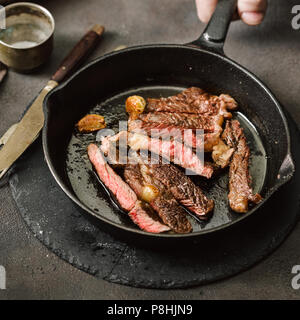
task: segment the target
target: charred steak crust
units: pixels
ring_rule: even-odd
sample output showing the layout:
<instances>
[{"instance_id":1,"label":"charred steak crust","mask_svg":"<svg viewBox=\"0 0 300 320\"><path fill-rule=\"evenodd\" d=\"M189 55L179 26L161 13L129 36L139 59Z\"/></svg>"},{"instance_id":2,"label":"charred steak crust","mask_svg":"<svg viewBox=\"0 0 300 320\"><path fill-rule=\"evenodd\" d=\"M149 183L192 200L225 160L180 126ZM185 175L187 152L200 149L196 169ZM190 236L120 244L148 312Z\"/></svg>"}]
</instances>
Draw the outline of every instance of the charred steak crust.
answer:
<instances>
[{"instance_id":1,"label":"charred steak crust","mask_svg":"<svg viewBox=\"0 0 300 320\"><path fill-rule=\"evenodd\" d=\"M191 179L184 174L181 170L172 165L166 164L158 164L150 166L150 169L154 177L165 185L171 192L177 201L178 201L185 207L199 216L199 218L206 220L208 217L208 213L212 211L214 207L214 202L206 197L203 193L200 187L196 186Z\"/></svg>"},{"instance_id":2,"label":"charred steak crust","mask_svg":"<svg viewBox=\"0 0 300 320\"><path fill-rule=\"evenodd\" d=\"M147 99L148 103L145 110L147 112L168 112L200 114L205 114L211 116L220 113L220 109L225 118L231 118L231 114L225 109L234 110L237 106L237 105L234 99L228 95L224 94L217 96L211 95L205 92L201 89L196 87L191 87L174 96L169 97L165 98L155 99Z\"/></svg>"},{"instance_id":3,"label":"charred steak crust","mask_svg":"<svg viewBox=\"0 0 300 320\"><path fill-rule=\"evenodd\" d=\"M125 166L124 174L125 180L141 199L142 194L142 190L145 183L154 183L159 189L160 193L155 199L150 202L151 207L156 211L164 223L177 233L189 233L192 229L191 225L186 216L186 212L177 202L169 192L157 181L153 181L153 177L148 176L148 181L145 181L139 164L129 164Z\"/></svg>"},{"instance_id":4,"label":"charred steak crust","mask_svg":"<svg viewBox=\"0 0 300 320\"><path fill-rule=\"evenodd\" d=\"M164 223L171 227L171 229L178 233L188 233L192 231L192 227L186 216L186 213L183 208L179 206L177 201L174 198L168 199L162 196L158 197L151 202L151 206L157 211Z\"/></svg>"},{"instance_id":5,"label":"charred steak crust","mask_svg":"<svg viewBox=\"0 0 300 320\"><path fill-rule=\"evenodd\" d=\"M253 191L251 187L251 178L249 172L249 166L250 150L247 144L246 138L238 120L227 121L222 137L227 144L235 149L230 165L229 174L229 193L228 195L230 207L237 212L248 212L248 202L250 201L256 203L260 202L262 198L259 194L253 194Z\"/></svg>"},{"instance_id":6,"label":"charred steak crust","mask_svg":"<svg viewBox=\"0 0 300 320\"><path fill-rule=\"evenodd\" d=\"M226 121L225 129L224 130L222 135L222 139L226 142L227 145L236 149L237 149L239 141L242 140L246 140L245 136L244 135L243 129L242 129L238 120L234 120L230 121Z\"/></svg>"},{"instance_id":7,"label":"charred steak crust","mask_svg":"<svg viewBox=\"0 0 300 320\"><path fill-rule=\"evenodd\" d=\"M171 126L173 126L184 129L202 129L206 132L214 132L215 128L214 118L209 118L203 115L183 113L165 112L149 112L151 113L140 114L137 121L140 120L140 127L142 128L153 127L158 129L162 129Z\"/></svg>"}]
</instances>

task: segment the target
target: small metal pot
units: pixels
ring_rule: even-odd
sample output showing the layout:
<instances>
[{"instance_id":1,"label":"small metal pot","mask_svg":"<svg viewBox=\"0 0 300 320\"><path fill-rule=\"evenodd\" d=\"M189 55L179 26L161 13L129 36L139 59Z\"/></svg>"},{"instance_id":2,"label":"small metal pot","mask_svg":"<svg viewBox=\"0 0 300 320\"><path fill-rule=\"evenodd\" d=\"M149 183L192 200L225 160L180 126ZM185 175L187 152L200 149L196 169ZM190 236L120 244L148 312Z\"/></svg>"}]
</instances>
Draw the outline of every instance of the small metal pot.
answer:
<instances>
[{"instance_id":1,"label":"small metal pot","mask_svg":"<svg viewBox=\"0 0 300 320\"><path fill-rule=\"evenodd\" d=\"M35 69L47 61L52 51L53 45L53 36L55 25L54 20L50 12L41 6L33 3L25 2L19 2L5 7L6 19L6 28L0 31L0 61L19 72L28 72Z\"/></svg>"}]
</instances>

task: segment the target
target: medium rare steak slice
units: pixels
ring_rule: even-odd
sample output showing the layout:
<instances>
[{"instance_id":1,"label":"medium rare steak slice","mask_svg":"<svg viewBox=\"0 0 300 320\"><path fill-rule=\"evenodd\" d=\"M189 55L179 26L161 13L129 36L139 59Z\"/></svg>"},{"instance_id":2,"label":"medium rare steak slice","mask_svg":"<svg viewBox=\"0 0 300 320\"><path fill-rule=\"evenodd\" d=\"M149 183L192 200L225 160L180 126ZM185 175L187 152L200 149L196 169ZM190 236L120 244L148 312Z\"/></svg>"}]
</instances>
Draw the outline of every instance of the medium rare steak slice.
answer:
<instances>
[{"instance_id":1,"label":"medium rare steak slice","mask_svg":"<svg viewBox=\"0 0 300 320\"><path fill-rule=\"evenodd\" d=\"M183 142L188 146L194 148L204 148L205 153L211 151L213 145L217 143L222 130L223 116L219 115L211 116L210 117L196 114L160 112L151 112L144 114L140 114L136 120L129 117L128 122L128 131L132 132L141 133L153 137L160 137L164 139L173 138ZM200 129L204 131L204 135L198 130Z\"/></svg>"},{"instance_id":2,"label":"medium rare steak slice","mask_svg":"<svg viewBox=\"0 0 300 320\"><path fill-rule=\"evenodd\" d=\"M106 162L98 146L94 144L90 144L88 147L88 155L91 162L96 170L98 175L101 180L116 198L120 205L124 210L129 211L129 216L133 222L139 226L143 230L153 233L158 233L170 230L168 226L164 225L153 211L147 204L137 200L137 196L127 183L123 181L121 177L115 173L115 172Z\"/></svg>"},{"instance_id":3,"label":"medium rare steak slice","mask_svg":"<svg viewBox=\"0 0 300 320\"><path fill-rule=\"evenodd\" d=\"M124 174L125 180L131 187L136 193L140 199L146 199L154 210L158 213L163 222L167 225L173 230L178 233L189 233L192 229L191 225L186 216L186 213L182 207L178 203L174 198L170 192L158 181L154 179L148 173L147 168L142 165L138 164L129 164L125 166ZM158 191L151 194L145 192L146 188L148 189L151 188Z\"/></svg>"},{"instance_id":4,"label":"medium rare steak slice","mask_svg":"<svg viewBox=\"0 0 300 320\"><path fill-rule=\"evenodd\" d=\"M213 175L213 168L210 164L202 162L192 149L180 142L175 140L162 140L150 137L140 134L133 133L135 134L129 134L128 145L134 150L148 150L157 154L170 161L175 163L184 168L192 171L196 174L209 178Z\"/></svg>"},{"instance_id":5,"label":"medium rare steak slice","mask_svg":"<svg viewBox=\"0 0 300 320\"><path fill-rule=\"evenodd\" d=\"M179 202L188 209L196 214L201 219L207 220L208 216L208 213L212 211L214 207L214 203L213 200L209 200L203 193L200 187L196 186L190 178L188 177L180 170L173 165L156 164L158 165L150 165L149 169L152 175L169 189L175 198Z\"/></svg>"},{"instance_id":6,"label":"medium rare steak slice","mask_svg":"<svg viewBox=\"0 0 300 320\"><path fill-rule=\"evenodd\" d=\"M141 185L143 184L143 180L148 180L149 185L154 182L150 179L156 179L156 185L158 181L171 192L177 201L191 211L198 215L202 219L208 219L208 213L214 209L214 201L207 199L200 188L194 184L192 180L186 176L183 172L173 165L169 164L164 164L162 158L159 158L159 164L151 164L151 159L142 154L134 153L128 160L134 161L133 169L128 165L126 172L131 171L130 175L126 177L131 181L130 184L133 190L142 198L142 192ZM139 164L144 169L141 171L137 169ZM146 175L142 176L144 171ZM109 153L107 155L109 158Z\"/></svg>"},{"instance_id":7,"label":"medium rare steak slice","mask_svg":"<svg viewBox=\"0 0 300 320\"><path fill-rule=\"evenodd\" d=\"M129 215L132 221L140 227L140 229L153 233L160 233L165 232L171 230L167 225L163 224L157 215L151 207L146 203L138 200L135 205L131 210L129 213Z\"/></svg>"},{"instance_id":8,"label":"medium rare steak slice","mask_svg":"<svg viewBox=\"0 0 300 320\"><path fill-rule=\"evenodd\" d=\"M249 166L250 150L246 142L246 138L238 120L234 120L230 121L227 121L225 129L222 135L222 137L227 144L235 149L230 165L229 174L229 189L230 191L228 195L230 207L237 212L248 212L248 202L250 201L256 203L260 202L262 198L259 194L253 194L253 191L251 187L251 178L249 172Z\"/></svg>"},{"instance_id":9,"label":"medium rare steak slice","mask_svg":"<svg viewBox=\"0 0 300 320\"><path fill-rule=\"evenodd\" d=\"M237 104L233 98L228 95L224 94L217 96L211 95L205 92L201 89L196 87L191 87L174 96L166 98L154 99L151 98L147 99L148 103L146 107L145 112L168 112L200 114L211 116L213 115L222 114L226 118L230 118L232 117L231 113L227 111L227 109L232 110L236 108Z\"/></svg>"},{"instance_id":10,"label":"medium rare steak slice","mask_svg":"<svg viewBox=\"0 0 300 320\"><path fill-rule=\"evenodd\" d=\"M209 133L202 134L198 129L184 129L171 126L163 128L163 126L151 123L146 125L145 123L136 121L132 127L129 123L129 131L135 133L147 135L153 138L160 138L165 140L170 139L174 139L180 142L182 142L188 147L192 148L196 148L207 152L211 151L212 147L213 146L218 143L221 130L217 132Z\"/></svg>"},{"instance_id":11,"label":"medium rare steak slice","mask_svg":"<svg viewBox=\"0 0 300 320\"><path fill-rule=\"evenodd\" d=\"M127 133L126 131L122 131L117 134L113 136L102 138L102 142L101 149L104 154L108 154L112 144L116 143L122 137L127 137L127 142L133 151L146 150L150 151L170 161L175 163L184 168L192 171L196 174L209 178L212 176L214 169L211 164L206 162L202 162L195 152L192 149L180 142L175 140L162 140L155 138L151 138L147 136L141 134L135 133Z\"/></svg>"},{"instance_id":12,"label":"medium rare steak slice","mask_svg":"<svg viewBox=\"0 0 300 320\"><path fill-rule=\"evenodd\" d=\"M94 144L90 144L88 147L88 155L91 162L94 166L98 175L101 180L117 199L121 207L127 211L130 211L134 206L137 200L137 197L133 190L129 187L127 183L124 182L120 176L116 174L114 170L107 164L98 146Z\"/></svg>"}]
</instances>

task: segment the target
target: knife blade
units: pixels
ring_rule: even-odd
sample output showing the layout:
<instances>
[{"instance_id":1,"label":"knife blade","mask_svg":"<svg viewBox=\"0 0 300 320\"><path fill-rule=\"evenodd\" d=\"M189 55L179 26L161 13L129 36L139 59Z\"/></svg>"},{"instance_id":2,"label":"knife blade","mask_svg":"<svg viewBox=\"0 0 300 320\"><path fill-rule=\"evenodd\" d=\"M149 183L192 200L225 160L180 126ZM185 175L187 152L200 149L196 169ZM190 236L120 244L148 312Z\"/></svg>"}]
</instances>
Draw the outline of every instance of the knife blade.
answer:
<instances>
[{"instance_id":1,"label":"knife blade","mask_svg":"<svg viewBox=\"0 0 300 320\"><path fill-rule=\"evenodd\" d=\"M84 36L75 46L63 61L55 73L31 105L17 126L14 132L0 151L0 171L8 169L23 153L34 140L41 130L44 124L43 103L45 96L52 90L62 81L73 72L76 67L84 60L96 45L104 32L104 26L95 25L91 30L87 32Z\"/></svg>"},{"instance_id":2,"label":"knife blade","mask_svg":"<svg viewBox=\"0 0 300 320\"><path fill-rule=\"evenodd\" d=\"M0 146L4 145L8 140L11 135L12 135L16 128L17 126L17 122L10 127L0 139ZM3 170L2 171L0 174L0 187L6 183L3 184L2 178L5 176L9 169L10 168L7 168Z\"/></svg>"}]
</instances>

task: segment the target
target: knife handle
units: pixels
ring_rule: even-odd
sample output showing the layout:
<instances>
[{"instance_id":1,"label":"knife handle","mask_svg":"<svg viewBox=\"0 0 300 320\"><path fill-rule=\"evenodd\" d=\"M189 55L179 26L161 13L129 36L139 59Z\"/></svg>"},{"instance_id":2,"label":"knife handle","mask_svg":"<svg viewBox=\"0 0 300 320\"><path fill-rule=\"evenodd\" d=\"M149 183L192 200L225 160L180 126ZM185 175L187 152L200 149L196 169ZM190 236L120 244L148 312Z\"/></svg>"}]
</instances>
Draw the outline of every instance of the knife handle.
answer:
<instances>
[{"instance_id":1,"label":"knife handle","mask_svg":"<svg viewBox=\"0 0 300 320\"><path fill-rule=\"evenodd\" d=\"M1 83L7 74L7 68L0 60L0 83Z\"/></svg>"},{"instance_id":2,"label":"knife handle","mask_svg":"<svg viewBox=\"0 0 300 320\"><path fill-rule=\"evenodd\" d=\"M99 25L95 25L92 29L87 32L83 37L75 46L62 62L58 69L52 77L51 79L59 83L72 73L77 66L85 59L96 45L104 32L104 27Z\"/></svg>"}]
</instances>

